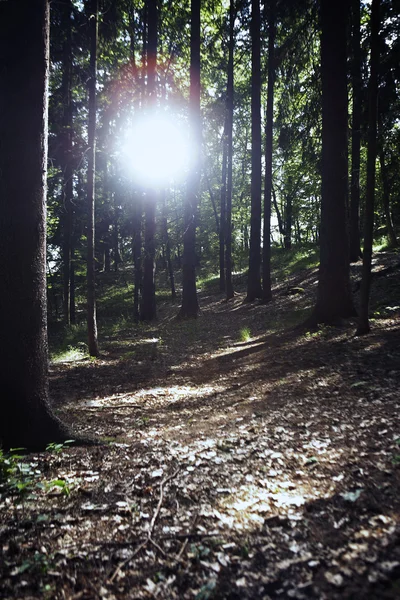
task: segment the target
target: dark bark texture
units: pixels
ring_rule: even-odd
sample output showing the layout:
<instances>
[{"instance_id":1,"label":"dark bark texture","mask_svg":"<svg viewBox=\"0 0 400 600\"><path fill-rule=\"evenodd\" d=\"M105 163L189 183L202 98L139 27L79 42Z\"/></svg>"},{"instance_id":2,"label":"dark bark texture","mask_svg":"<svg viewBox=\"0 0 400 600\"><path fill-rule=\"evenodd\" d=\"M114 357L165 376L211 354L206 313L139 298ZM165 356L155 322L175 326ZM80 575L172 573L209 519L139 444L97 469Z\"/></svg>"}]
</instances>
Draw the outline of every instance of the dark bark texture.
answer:
<instances>
[{"instance_id":1,"label":"dark bark texture","mask_svg":"<svg viewBox=\"0 0 400 600\"><path fill-rule=\"evenodd\" d=\"M261 276L261 174L261 82L260 59L260 5L259 0L252 0L251 31L252 59L251 96L252 147L251 160L251 208L250 239L249 270L246 301L250 302L262 297Z\"/></svg>"},{"instance_id":2,"label":"dark bark texture","mask_svg":"<svg viewBox=\"0 0 400 600\"><path fill-rule=\"evenodd\" d=\"M348 189L347 125L348 113L347 78L346 34L349 13L347 0L321 0L321 23L322 27L321 46L322 100L322 190L321 213L320 262L317 301L312 320L317 323L333 324L342 318L347 318L355 314L350 285L349 266L347 204Z\"/></svg>"},{"instance_id":3,"label":"dark bark texture","mask_svg":"<svg viewBox=\"0 0 400 600\"><path fill-rule=\"evenodd\" d=\"M226 108L227 114L227 137L226 141L227 145L227 178L226 201L226 222L225 245L225 273L226 295L227 300L233 298L234 294L232 279L232 210L233 154L233 122L234 100L234 45L235 41L234 34L234 25L236 13L235 4L235 0L230 0L229 23L228 79L227 80L227 104Z\"/></svg>"},{"instance_id":4,"label":"dark bark texture","mask_svg":"<svg viewBox=\"0 0 400 600\"><path fill-rule=\"evenodd\" d=\"M272 299L271 280L271 238L270 234L271 226L272 180L272 161L273 139L273 112L274 92L275 70L275 35L276 31L275 22L275 0L270 0L268 6L269 10L268 19L268 69L267 102L265 133L265 179L264 202L264 225L263 230L264 234L263 245L263 265L262 269L263 281L263 301L268 302Z\"/></svg>"},{"instance_id":5,"label":"dark bark texture","mask_svg":"<svg viewBox=\"0 0 400 600\"><path fill-rule=\"evenodd\" d=\"M96 139L96 92L97 58L98 18L98 0L91 0L89 20L90 34L90 65L89 70L90 76L88 81L89 103L88 128L88 163L87 186L87 199L88 215L87 240L88 244L87 251L87 308L88 342L89 354L92 356L99 356L97 329L96 309L95 286L95 161Z\"/></svg>"},{"instance_id":6,"label":"dark bark texture","mask_svg":"<svg viewBox=\"0 0 400 600\"><path fill-rule=\"evenodd\" d=\"M191 39L190 48L191 52L190 75L190 121L192 142L195 149L192 168L188 179L187 192L184 210L184 230L183 241L184 245L182 267L182 303L178 318L196 318L199 313L199 307L196 286L196 254L195 250L196 236L196 217L200 179L201 133L200 92L200 0L191 0Z\"/></svg>"},{"instance_id":7,"label":"dark bark texture","mask_svg":"<svg viewBox=\"0 0 400 600\"><path fill-rule=\"evenodd\" d=\"M367 159L367 184L365 210L364 233L363 263L360 296L360 308L357 335L367 334L370 330L369 319L368 315L371 279L372 248L373 244L374 209L377 147L377 113L379 56L380 0L372 0L371 17L371 42L370 73L368 107L368 136Z\"/></svg>"},{"instance_id":8,"label":"dark bark texture","mask_svg":"<svg viewBox=\"0 0 400 600\"><path fill-rule=\"evenodd\" d=\"M350 211L350 262L357 262L361 256L360 241L360 217L359 213L360 201L360 157L361 135L362 101L361 56L361 40L360 23L361 13L360 0L352 0L352 81L353 95L352 118L351 162L351 188Z\"/></svg>"},{"instance_id":9,"label":"dark bark texture","mask_svg":"<svg viewBox=\"0 0 400 600\"><path fill-rule=\"evenodd\" d=\"M45 196L47 168L47 121L48 37L49 17L47 0L22 0L18 2L0 2L0 274L2 282L2 291L0 295L0 390L0 442L5 447L41 448L51 441L62 441L68 433L49 408L47 371L48 365L46 314L46 219Z\"/></svg>"}]
</instances>

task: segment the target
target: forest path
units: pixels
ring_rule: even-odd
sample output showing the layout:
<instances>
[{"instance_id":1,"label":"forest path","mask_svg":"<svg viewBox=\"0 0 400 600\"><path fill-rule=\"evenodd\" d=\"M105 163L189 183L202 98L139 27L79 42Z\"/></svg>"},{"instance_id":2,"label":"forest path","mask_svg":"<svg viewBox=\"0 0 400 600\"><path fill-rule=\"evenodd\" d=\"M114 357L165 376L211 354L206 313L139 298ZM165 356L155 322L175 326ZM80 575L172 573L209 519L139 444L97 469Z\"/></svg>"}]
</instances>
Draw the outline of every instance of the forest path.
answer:
<instances>
[{"instance_id":1,"label":"forest path","mask_svg":"<svg viewBox=\"0 0 400 600\"><path fill-rule=\"evenodd\" d=\"M375 276L372 298L375 317L371 335L354 338L354 323L310 333L294 329L312 305L316 278L315 270L298 273L276 287L276 299L268 305L243 304L244 292L225 304L220 294L201 293L202 316L194 322L176 322L177 307L167 303L160 307L158 323L104 339L101 359L52 365L52 394L61 416L80 430L107 438L110 444L94 448L69 448L58 453L33 455L34 465L49 486L30 502L6 505L1 536L15 542L4 542L6 597L107 599L144 598L213 600L296 598L396 599L400 594L400 322L398 257L386 255L375 264L376 271L387 269L385 276ZM290 294L294 286L304 286L304 293Z\"/></svg>"}]
</instances>

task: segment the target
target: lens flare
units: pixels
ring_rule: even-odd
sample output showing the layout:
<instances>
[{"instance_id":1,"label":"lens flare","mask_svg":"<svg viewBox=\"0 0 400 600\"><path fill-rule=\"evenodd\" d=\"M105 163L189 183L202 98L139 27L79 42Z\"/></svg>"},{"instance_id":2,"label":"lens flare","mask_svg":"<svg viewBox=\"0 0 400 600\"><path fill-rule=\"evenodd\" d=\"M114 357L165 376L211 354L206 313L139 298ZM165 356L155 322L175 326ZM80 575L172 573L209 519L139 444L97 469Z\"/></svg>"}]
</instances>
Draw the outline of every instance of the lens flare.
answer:
<instances>
[{"instance_id":1,"label":"lens flare","mask_svg":"<svg viewBox=\"0 0 400 600\"><path fill-rule=\"evenodd\" d=\"M127 170L136 183L150 187L159 187L184 179L191 160L191 153L188 139L187 128L177 119L171 116L154 114L139 117L126 134L122 153Z\"/></svg>"}]
</instances>

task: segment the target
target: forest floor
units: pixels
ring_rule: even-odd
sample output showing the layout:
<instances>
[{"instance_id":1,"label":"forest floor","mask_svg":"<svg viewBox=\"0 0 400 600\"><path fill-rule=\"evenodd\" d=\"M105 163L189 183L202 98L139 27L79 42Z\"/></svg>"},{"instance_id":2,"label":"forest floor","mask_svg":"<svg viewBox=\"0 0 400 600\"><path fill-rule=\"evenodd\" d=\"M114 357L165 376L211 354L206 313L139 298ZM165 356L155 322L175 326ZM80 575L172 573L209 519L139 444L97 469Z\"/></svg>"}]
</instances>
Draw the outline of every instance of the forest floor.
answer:
<instances>
[{"instance_id":1,"label":"forest floor","mask_svg":"<svg viewBox=\"0 0 400 600\"><path fill-rule=\"evenodd\" d=\"M19 485L0 495L0 598L91 599L233 600L254 599L400 599L400 255L380 253L374 256L371 334L355 338L355 322L308 332L294 326L303 321L315 301L317 269L300 270L274 285L274 299L269 305L243 304L244 288L230 303L223 302L223 295L208 289L200 293L202 315L194 322L177 322L178 303L162 302L155 326L125 326L102 337L102 357L93 361L84 356L51 364L51 394L58 414L80 432L91 433L107 441L101 446L70 448L66 445L16 459ZM352 267L353 286L357 288L361 264Z\"/></svg>"}]
</instances>

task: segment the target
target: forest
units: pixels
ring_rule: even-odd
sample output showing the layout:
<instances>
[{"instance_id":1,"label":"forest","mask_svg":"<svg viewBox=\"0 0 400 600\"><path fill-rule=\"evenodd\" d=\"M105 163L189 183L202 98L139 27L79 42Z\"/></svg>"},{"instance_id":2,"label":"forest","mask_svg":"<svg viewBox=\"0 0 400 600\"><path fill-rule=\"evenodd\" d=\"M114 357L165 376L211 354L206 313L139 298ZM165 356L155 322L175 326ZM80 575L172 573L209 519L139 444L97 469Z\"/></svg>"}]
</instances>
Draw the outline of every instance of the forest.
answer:
<instances>
[{"instance_id":1,"label":"forest","mask_svg":"<svg viewBox=\"0 0 400 600\"><path fill-rule=\"evenodd\" d=\"M0 436L0 599L307 600L397 600L400 590L400 0L16 0L0 0Z\"/></svg>"}]
</instances>

